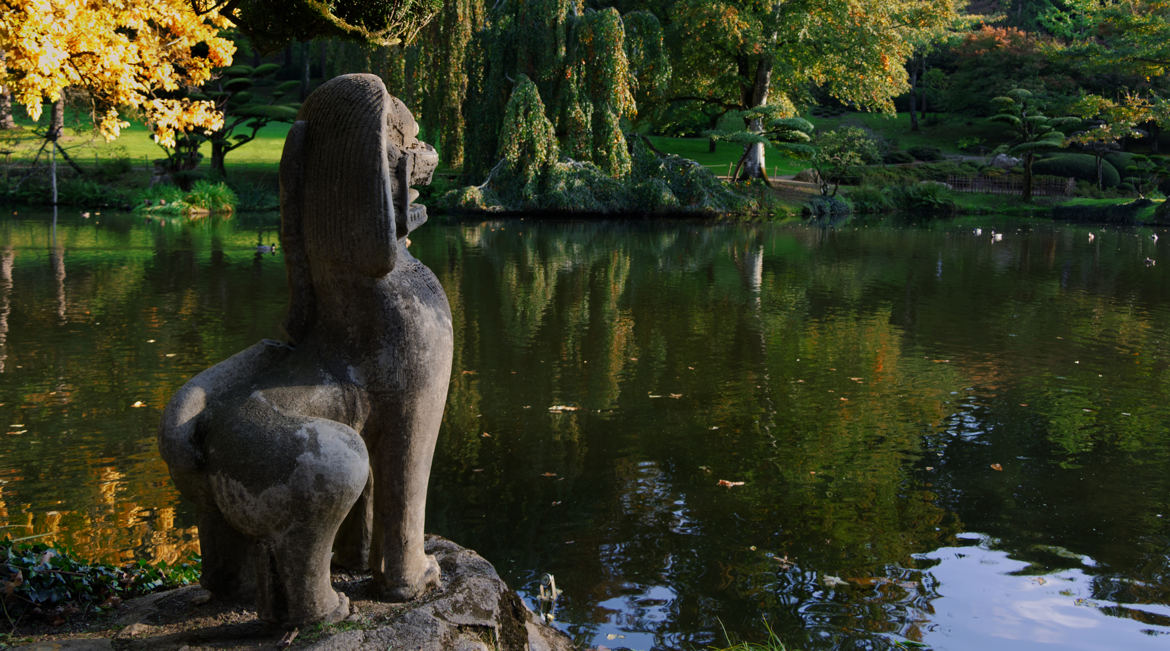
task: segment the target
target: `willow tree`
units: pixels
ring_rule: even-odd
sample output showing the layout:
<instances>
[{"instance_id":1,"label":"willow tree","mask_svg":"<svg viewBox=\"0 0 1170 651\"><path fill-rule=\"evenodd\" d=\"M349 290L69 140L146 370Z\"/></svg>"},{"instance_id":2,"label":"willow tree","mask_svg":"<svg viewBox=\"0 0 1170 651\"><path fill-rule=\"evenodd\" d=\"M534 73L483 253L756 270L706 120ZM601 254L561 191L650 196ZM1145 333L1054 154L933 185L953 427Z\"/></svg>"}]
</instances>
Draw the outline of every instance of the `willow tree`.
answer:
<instances>
[{"instance_id":1,"label":"willow tree","mask_svg":"<svg viewBox=\"0 0 1170 651\"><path fill-rule=\"evenodd\" d=\"M615 9L585 10L573 0L502 0L490 14L487 27L476 35L472 50L467 108L467 171L471 177L480 176L495 164L505 121L504 108L521 73L530 79L545 106L545 113L555 129L560 151L575 160L593 163L609 176L620 176L630 172L631 163L621 123L636 116L635 83L625 42L626 32L622 17ZM638 56L647 51L652 57L655 49L644 45L645 38L653 38L654 30L645 28L645 16L640 21Z\"/></svg>"},{"instance_id":2,"label":"willow tree","mask_svg":"<svg viewBox=\"0 0 1170 651\"><path fill-rule=\"evenodd\" d=\"M714 108L716 113L743 112L769 105L783 107L793 114L810 87L819 87L833 97L858 108L893 112L893 98L909 89L904 62L911 57L919 34L935 31L956 18L955 0L677 0L662 7L671 20L668 41L676 67L689 70L687 75L675 75L668 101ZM763 177L765 162L763 144L757 143L746 148L742 167L747 178ZM760 121L745 117L745 129L760 133L764 127Z\"/></svg>"},{"instance_id":3,"label":"willow tree","mask_svg":"<svg viewBox=\"0 0 1170 651\"><path fill-rule=\"evenodd\" d=\"M473 35L483 27L485 11L484 0L452 0L444 3L439 15L423 30L410 54L417 54L410 71L414 82L421 89L422 99L419 120L439 149L442 158L448 166L458 169L463 166L465 124L463 108L468 88L467 59Z\"/></svg>"}]
</instances>

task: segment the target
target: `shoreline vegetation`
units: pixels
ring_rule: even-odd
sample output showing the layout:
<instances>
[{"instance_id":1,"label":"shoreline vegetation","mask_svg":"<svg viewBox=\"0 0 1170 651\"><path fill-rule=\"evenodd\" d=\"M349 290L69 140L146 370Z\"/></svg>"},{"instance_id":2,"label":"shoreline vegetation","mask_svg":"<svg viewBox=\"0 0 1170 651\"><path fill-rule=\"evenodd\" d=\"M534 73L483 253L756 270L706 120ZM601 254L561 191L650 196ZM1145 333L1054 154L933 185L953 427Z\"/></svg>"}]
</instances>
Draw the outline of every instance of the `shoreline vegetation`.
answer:
<instances>
[{"instance_id":1,"label":"shoreline vegetation","mask_svg":"<svg viewBox=\"0 0 1170 651\"><path fill-rule=\"evenodd\" d=\"M565 218L672 218L767 222L809 220L837 223L852 217L895 216L911 222L964 215L991 215L1049 218L1060 221L1122 225L1170 225L1170 209L1162 208L1166 197L1157 189L1142 196L1118 174L1111 187L1099 188L1087 178L1077 154L1058 153L1049 167L1078 176L1037 175L1055 185L1066 184L1071 193L1022 199L1019 195L958 190L955 181L1019 182L1020 173L993 165L985 125L947 115L915 132L908 130L905 117L866 113L816 113L808 117L819 129L860 128L879 146L881 161L854 167L841 181L840 192L826 196L810 161L784 155L770 146L768 179L734 184L728 178L743 147L730 141L711 144L707 137L631 136L633 169L628 179L607 178L591 164L562 159L554 168L558 184L537 201L519 205L502 202L484 185L463 185L458 172L441 166L431 186L423 189L420 199L435 214ZM70 154L71 164L58 160L58 205L84 210L119 209L149 216L196 218L278 210L278 166L287 124L273 123L264 128L250 145L228 160L226 177L215 179L206 160L183 183L161 178L157 157L162 154L142 124L134 124L115 142L107 143L87 124L88 116L77 115L68 125L60 142ZM36 125L26 118L0 136L0 202L15 206L51 206L47 155L33 161L41 141ZM1121 168L1132 154L1118 152L1110 169Z\"/></svg>"}]
</instances>

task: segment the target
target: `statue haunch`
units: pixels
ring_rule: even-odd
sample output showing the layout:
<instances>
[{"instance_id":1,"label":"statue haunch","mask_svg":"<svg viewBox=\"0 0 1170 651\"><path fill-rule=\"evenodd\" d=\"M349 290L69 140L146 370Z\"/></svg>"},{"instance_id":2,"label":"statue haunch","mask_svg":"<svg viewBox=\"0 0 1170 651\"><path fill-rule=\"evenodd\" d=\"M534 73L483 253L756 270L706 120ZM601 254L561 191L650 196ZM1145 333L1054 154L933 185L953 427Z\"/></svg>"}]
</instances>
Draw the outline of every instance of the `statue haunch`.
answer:
<instances>
[{"instance_id":1,"label":"statue haunch","mask_svg":"<svg viewBox=\"0 0 1170 651\"><path fill-rule=\"evenodd\" d=\"M261 342L195 376L178 391L166 408L159 433L160 451L180 492L197 506L204 586L219 598L255 595L260 618L285 625L339 619L348 615L348 601L330 585L330 563L370 569L385 598L408 601L440 582L438 565L423 552L424 516L428 478L451 370L453 338L449 304L434 275L406 251L405 236L427 218L425 208L411 203L418 193L410 185L427 184L438 161L434 149L416 139L418 127L410 113L373 75L347 75L330 80L309 96L287 138L281 162L281 236L291 293L286 329L290 342Z\"/></svg>"}]
</instances>

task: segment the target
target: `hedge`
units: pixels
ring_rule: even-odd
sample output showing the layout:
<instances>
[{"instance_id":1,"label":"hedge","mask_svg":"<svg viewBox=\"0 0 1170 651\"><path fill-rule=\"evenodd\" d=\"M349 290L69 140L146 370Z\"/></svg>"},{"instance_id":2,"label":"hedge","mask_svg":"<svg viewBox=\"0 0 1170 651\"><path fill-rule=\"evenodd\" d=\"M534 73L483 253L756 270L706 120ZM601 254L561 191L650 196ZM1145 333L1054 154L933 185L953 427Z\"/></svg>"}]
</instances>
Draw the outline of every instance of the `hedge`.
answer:
<instances>
[{"instance_id":1,"label":"hedge","mask_svg":"<svg viewBox=\"0 0 1170 651\"><path fill-rule=\"evenodd\" d=\"M1036 161L1033 166L1033 172L1038 175L1049 175L1063 177L1071 177L1087 181L1096 184L1097 180L1096 160L1094 156L1086 154L1070 154L1057 155L1052 157ZM1107 161L1102 160L1102 177L1103 187L1112 188L1120 184L1121 178L1117 169Z\"/></svg>"}]
</instances>

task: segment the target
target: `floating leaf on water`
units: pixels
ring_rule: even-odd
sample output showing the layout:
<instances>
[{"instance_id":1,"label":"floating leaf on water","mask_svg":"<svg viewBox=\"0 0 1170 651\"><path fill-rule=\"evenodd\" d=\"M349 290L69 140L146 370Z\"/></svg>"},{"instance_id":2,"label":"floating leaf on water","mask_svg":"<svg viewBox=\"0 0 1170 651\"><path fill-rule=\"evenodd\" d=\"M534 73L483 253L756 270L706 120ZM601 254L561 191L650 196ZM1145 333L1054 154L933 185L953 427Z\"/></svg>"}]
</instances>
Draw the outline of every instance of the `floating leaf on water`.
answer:
<instances>
[{"instance_id":1,"label":"floating leaf on water","mask_svg":"<svg viewBox=\"0 0 1170 651\"><path fill-rule=\"evenodd\" d=\"M658 399L663 397L662 395L654 394L650 393L652 394L648 394L649 399Z\"/></svg>"},{"instance_id":2,"label":"floating leaf on water","mask_svg":"<svg viewBox=\"0 0 1170 651\"><path fill-rule=\"evenodd\" d=\"M145 402L140 401L136 401L130 406L133 408L141 408L146 406Z\"/></svg>"},{"instance_id":3,"label":"floating leaf on water","mask_svg":"<svg viewBox=\"0 0 1170 651\"><path fill-rule=\"evenodd\" d=\"M485 432L484 432L480 435L484 438L491 438L491 436L489 433Z\"/></svg>"},{"instance_id":4,"label":"floating leaf on water","mask_svg":"<svg viewBox=\"0 0 1170 651\"><path fill-rule=\"evenodd\" d=\"M557 477L557 473L553 472L546 472L541 474L542 477L549 478Z\"/></svg>"},{"instance_id":5,"label":"floating leaf on water","mask_svg":"<svg viewBox=\"0 0 1170 651\"><path fill-rule=\"evenodd\" d=\"M721 479L717 483L718 486L723 487L730 488L733 487L742 486L746 483L743 481L732 481Z\"/></svg>"},{"instance_id":6,"label":"floating leaf on water","mask_svg":"<svg viewBox=\"0 0 1170 651\"><path fill-rule=\"evenodd\" d=\"M1004 470L1002 465L998 463L992 463L994 464L990 464L990 468L993 470L1001 472Z\"/></svg>"},{"instance_id":7,"label":"floating leaf on water","mask_svg":"<svg viewBox=\"0 0 1170 651\"><path fill-rule=\"evenodd\" d=\"M555 405L548 408L549 413L557 413L578 411L580 408L576 406L560 405Z\"/></svg>"},{"instance_id":8,"label":"floating leaf on water","mask_svg":"<svg viewBox=\"0 0 1170 651\"><path fill-rule=\"evenodd\" d=\"M848 585L848 582L836 576L830 575L824 575L822 578L822 583L827 587L836 587Z\"/></svg>"},{"instance_id":9,"label":"floating leaf on water","mask_svg":"<svg viewBox=\"0 0 1170 651\"><path fill-rule=\"evenodd\" d=\"M680 393L679 394L673 393L672 393L668 396L672 399L679 399L684 395Z\"/></svg>"}]
</instances>

